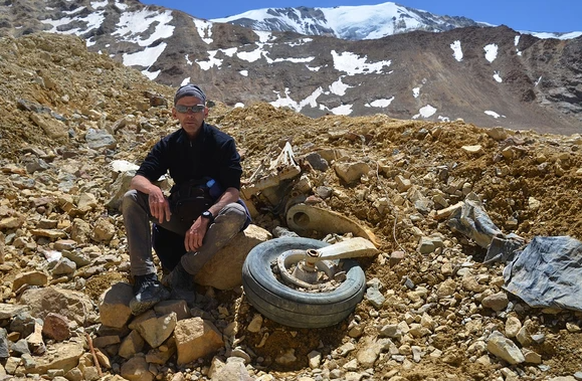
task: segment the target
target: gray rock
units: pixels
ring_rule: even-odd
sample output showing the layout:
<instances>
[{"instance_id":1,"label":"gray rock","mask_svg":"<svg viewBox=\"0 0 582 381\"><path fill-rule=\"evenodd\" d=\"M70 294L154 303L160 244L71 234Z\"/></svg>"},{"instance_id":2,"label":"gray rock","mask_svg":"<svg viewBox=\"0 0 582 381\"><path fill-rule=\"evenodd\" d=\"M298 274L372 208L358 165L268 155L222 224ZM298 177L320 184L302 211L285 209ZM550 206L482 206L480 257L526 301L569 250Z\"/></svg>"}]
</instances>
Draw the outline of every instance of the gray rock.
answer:
<instances>
[{"instance_id":1,"label":"gray rock","mask_svg":"<svg viewBox=\"0 0 582 381\"><path fill-rule=\"evenodd\" d=\"M489 352L511 364L517 364L525 362L525 358L523 354L517 345L512 341L499 333L493 333L487 342L487 349Z\"/></svg>"},{"instance_id":2,"label":"gray rock","mask_svg":"<svg viewBox=\"0 0 582 381\"><path fill-rule=\"evenodd\" d=\"M9 343L7 337L7 332L4 328L0 328L0 358L5 359L9 357Z\"/></svg>"},{"instance_id":3,"label":"gray rock","mask_svg":"<svg viewBox=\"0 0 582 381\"><path fill-rule=\"evenodd\" d=\"M85 136L85 139L90 149L100 149L105 148L112 149L117 146L117 142L115 138L105 130L97 130L90 128Z\"/></svg>"}]
</instances>

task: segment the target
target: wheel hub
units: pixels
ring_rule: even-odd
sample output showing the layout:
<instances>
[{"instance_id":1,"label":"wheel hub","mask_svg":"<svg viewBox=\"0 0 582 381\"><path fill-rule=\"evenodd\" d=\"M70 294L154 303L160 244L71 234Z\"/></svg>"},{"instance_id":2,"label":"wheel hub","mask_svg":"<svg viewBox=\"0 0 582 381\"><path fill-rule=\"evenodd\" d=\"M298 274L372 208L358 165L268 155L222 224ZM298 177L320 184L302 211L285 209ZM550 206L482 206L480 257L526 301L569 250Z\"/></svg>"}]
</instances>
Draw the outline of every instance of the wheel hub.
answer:
<instances>
[{"instance_id":1,"label":"wheel hub","mask_svg":"<svg viewBox=\"0 0 582 381\"><path fill-rule=\"evenodd\" d=\"M311 289L320 289L326 287L328 282L334 278L336 271L336 265L332 262L321 259L320 254L317 250L313 249L302 250L296 249L283 252L277 259L277 267L284 281L291 285Z\"/></svg>"}]
</instances>

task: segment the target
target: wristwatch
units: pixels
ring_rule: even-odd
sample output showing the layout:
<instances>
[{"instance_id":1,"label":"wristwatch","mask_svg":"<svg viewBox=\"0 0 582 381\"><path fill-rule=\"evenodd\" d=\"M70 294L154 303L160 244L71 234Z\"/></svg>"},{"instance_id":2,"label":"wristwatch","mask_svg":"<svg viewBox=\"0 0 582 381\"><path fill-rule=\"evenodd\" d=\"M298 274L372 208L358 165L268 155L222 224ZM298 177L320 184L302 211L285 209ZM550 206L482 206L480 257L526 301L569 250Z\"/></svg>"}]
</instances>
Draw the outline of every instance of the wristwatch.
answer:
<instances>
[{"instance_id":1,"label":"wristwatch","mask_svg":"<svg viewBox=\"0 0 582 381\"><path fill-rule=\"evenodd\" d=\"M210 222L212 222L214 221L214 217L212 213L208 210L205 211L201 213L201 215L202 218L205 218L210 220Z\"/></svg>"}]
</instances>

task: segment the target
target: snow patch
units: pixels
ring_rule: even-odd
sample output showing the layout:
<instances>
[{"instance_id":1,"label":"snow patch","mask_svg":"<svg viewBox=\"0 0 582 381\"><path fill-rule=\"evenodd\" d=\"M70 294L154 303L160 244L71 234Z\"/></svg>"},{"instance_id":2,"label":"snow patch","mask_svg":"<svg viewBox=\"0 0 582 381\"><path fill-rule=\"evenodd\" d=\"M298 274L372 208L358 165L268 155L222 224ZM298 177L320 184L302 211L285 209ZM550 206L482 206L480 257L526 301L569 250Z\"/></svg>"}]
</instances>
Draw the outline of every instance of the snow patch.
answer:
<instances>
[{"instance_id":1,"label":"snow patch","mask_svg":"<svg viewBox=\"0 0 582 381\"><path fill-rule=\"evenodd\" d=\"M390 60L367 63L367 56L361 57L355 53L347 52L337 53L334 49L331 52L336 70L345 72L349 75L364 74L370 74L374 73L381 74L385 66L388 67L392 64Z\"/></svg>"},{"instance_id":2,"label":"snow patch","mask_svg":"<svg viewBox=\"0 0 582 381\"><path fill-rule=\"evenodd\" d=\"M414 115L413 118L414 119L418 119L419 117L428 118L432 116L436 113L437 109L432 106L429 104L423 107L419 110L419 114Z\"/></svg>"},{"instance_id":3,"label":"snow patch","mask_svg":"<svg viewBox=\"0 0 582 381\"><path fill-rule=\"evenodd\" d=\"M412 89L413 96L414 98L418 98L420 94L420 87L416 87Z\"/></svg>"},{"instance_id":4,"label":"snow patch","mask_svg":"<svg viewBox=\"0 0 582 381\"><path fill-rule=\"evenodd\" d=\"M501 115L495 112L496 111L488 110L487 110L483 112L486 113L484 114L491 116L496 119L500 118L506 118L506 116L505 115Z\"/></svg>"},{"instance_id":5,"label":"snow patch","mask_svg":"<svg viewBox=\"0 0 582 381\"><path fill-rule=\"evenodd\" d=\"M387 99L377 99L369 103L367 103L366 102L365 107L384 108L388 107L392 102L395 98L393 95L391 98Z\"/></svg>"},{"instance_id":6,"label":"snow patch","mask_svg":"<svg viewBox=\"0 0 582 381\"><path fill-rule=\"evenodd\" d=\"M463 54L461 46L461 41L459 40L457 40L450 44L450 46L453 51L453 55L458 62L461 62L463 58Z\"/></svg>"},{"instance_id":7,"label":"snow patch","mask_svg":"<svg viewBox=\"0 0 582 381\"><path fill-rule=\"evenodd\" d=\"M352 86L347 85L342 82L342 77L341 77L336 81L334 82L329 86L330 92L336 95L341 96L345 95L347 89L352 88Z\"/></svg>"},{"instance_id":8,"label":"snow patch","mask_svg":"<svg viewBox=\"0 0 582 381\"><path fill-rule=\"evenodd\" d=\"M223 62L223 60L215 58L215 57L218 52L218 50L214 50L206 52L209 54L209 59L206 61L198 61L197 59L196 63L200 66L201 69L206 71L209 70L215 66L218 68L220 68Z\"/></svg>"},{"instance_id":9,"label":"snow patch","mask_svg":"<svg viewBox=\"0 0 582 381\"><path fill-rule=\"evenodd\" d=\"M276 39L271 32L266 31L262 31L254 30L254 33L258 35L259 37L259 42L262 43L266 43L270 41L274 41Z\"/></svg>"},{"instance_id":10,"label":"snow patch","mask_svg":"<svg viewBox=\"0 0 582 381\"><path fill-rule=\"evenodd\" d=\"M349 115L353 112L351 103L347 105L342 105L334 108L330 110L334 115Z\"/></svg>"},{"instance_id":11,"label":"snow patch","mask_svg":"<svg viewBox=\"0 0 582 381\"><path fill-rule=\"evenodd\" d=\"M497 58L498 50L498 45L494 44L489 44L484 47L485 54L485 58L491 63Z\"/></svg>"},{"instance_id":12,"label":"snow patch","mask_svg":"<svg viewBox=\"0 0 582 381\"><path fill-rule=\"evenodd\" d=\"M197 29L198 33L200 37L206 44L210 44L213 42L212 35L212 29L213 23L207 21L194 18L192 18L193 21Z\"/></svg>"}]
</instances>

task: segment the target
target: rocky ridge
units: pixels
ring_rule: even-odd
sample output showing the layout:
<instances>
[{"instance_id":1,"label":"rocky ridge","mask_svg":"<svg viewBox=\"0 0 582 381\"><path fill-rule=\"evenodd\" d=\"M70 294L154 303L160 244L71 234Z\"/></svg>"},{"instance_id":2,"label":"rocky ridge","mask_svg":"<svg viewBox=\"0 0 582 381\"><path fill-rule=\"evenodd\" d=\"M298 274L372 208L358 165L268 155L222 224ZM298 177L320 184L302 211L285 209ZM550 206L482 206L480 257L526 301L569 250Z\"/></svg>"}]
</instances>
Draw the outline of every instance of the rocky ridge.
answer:
<instances>
[{"instance_id":1,"label":"rocky ridge","mask_svg":"<svg viewBox=\"0 0 582 381\"><path fill-rule=\"evenodd\" d=\"M573 311L533 309L503 290L502 264L483 265L483 248L448 227L440 213L472 193L479 196L496 226L524 237L568 235L581 239L578 188L582 179L581 137L520 132L500 128L486 129L462 122L427 122L393 119L383 115L354 118L329 115L315 119L262 103L234 109L215 102L209 121L235 137L243 159L245 184L260 166L278 155L285 142L290 142L302 170L302 176L282 185L305 202L338 212L374 231L382 254L362 262L369 285L381 295L369 295L343 324L318 330L290 329L263 318L249 305L240 289L229 291L201 288L200 304L152 311L117 328L103 323L105 306L112 306L120 315L124 309L119 303L103 304L102 294L113 286L127 289L128 263L121 217L111 203L120 174L110 166L117 159L137 164L159 137L176 128L167 105L174 90L155 83L103 55L87 52L81 39L68 36L34 35L0 40L0 70L7 81L0 86L2 120L0 231L0 378L104 379L221 380L421 380L582 380L581 313ZM211 326L211 339L221 343L196 360L182 363L175 349L187 340L181 332L200 330L205 324ZM257 211L253 224L270 232L286 224L281 210L260 194L249 200ZM313 165L314 155L327 164ZM282 205L294 201L282 196Z\"/></svg>"},{"instance_id":2,"label":"rocky ridge","mask_svg":"<svg viewBox=\"0 0 582 381\"><path fill-rule=\"evenodd\" d=\"M389 35L421 30L432 32L440 32L462 27L475 26L491 26L488 24L480 23L465 17L438 16L429 12L419 10L389 2L382 4L358 7L342 6L330 8L311 8L307 7L281 8L268 8L250 11L236 15L210 20L216 22L227 23L261 31L270 31L293 32L305 35L318 35L331 36L348 40L372 39L385 37ZM348 17L359 12L362 7L366 9L366 14L375 16L365 17Z\"/></svg>"}]
</instances>

